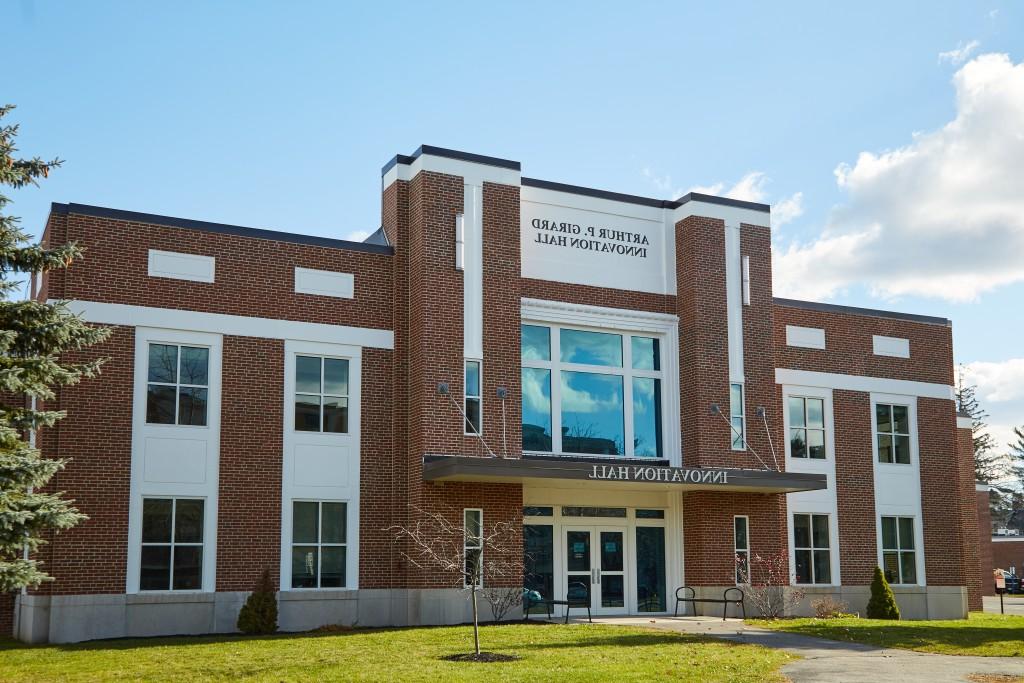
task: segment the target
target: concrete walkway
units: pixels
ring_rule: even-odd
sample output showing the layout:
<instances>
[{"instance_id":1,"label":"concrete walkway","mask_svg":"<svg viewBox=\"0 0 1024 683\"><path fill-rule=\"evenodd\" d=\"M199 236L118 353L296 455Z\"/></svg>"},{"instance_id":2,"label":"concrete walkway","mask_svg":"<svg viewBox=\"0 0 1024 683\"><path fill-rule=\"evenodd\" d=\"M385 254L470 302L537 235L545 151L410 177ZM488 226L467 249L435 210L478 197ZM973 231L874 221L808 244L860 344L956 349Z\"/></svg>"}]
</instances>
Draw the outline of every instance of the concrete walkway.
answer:
<instances>
[{"instance_id":1,"label":"concrete walkway","mask_svg":"<svg viewBox=\"0 0 1024 683\"><path fill-rule=\"evenodd\" d=\"M716 637L739 643L759 645L786 650L803 658L783 667L782 672L795 683L814 682L866 682L885 681L893 683L931 683L968 681L971 674L1024 676L1024 658L956 656L921 653L907 650L888 649L862 644L840 642L774 631L748 625L737 619L722 620L705 617L654 618L636 617L595 618L595 623L642 626Z\"/></svg>"}]
</instances>

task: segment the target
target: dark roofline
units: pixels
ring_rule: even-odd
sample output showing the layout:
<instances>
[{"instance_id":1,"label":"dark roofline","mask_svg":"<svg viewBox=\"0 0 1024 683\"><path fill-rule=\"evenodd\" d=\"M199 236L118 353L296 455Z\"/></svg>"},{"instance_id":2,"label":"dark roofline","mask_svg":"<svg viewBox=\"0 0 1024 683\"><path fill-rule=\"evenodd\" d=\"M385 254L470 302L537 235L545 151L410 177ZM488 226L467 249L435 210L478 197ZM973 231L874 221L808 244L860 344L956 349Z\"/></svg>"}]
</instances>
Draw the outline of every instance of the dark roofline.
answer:
<instances>
[{"instance_id":1,"label":"dark roofline","mask_svg":"<svg viewBox=\"0 0 1024 683\"><path fill-rule=\"evenodd\" d=\"M520 162L428 145L422 145L410 156L398 154L382 167L381 176L385 175L391 168L398 164L409 165L424 154L509 169L517 171L521 170Z\"/></svg>"},{"instance_id":2,"label":"dark roofline","mask_svg":"<svg viewBox=\"0 0 1024 683\"><path fill-rule=\"evenodd\" d=\"M298 234L279 231L230 225L197 220L173 217L102 207L71 203L65 204L53 203L50 208L52 213L72 214L151 224L259 239L370 253L391 255L395 252L391 246Z\"/></svg>"},{"instance_id":3,"label":"dark roofline","mask_svg":"<svg viewBox=\"0 0 1024 683\"><path fill-rule=\"evenodd\" d=\"M839 313L902 320L919 323L952 327L952 322L947 318L889 311L832 304L788 299L775 297L773 301L775 305L795 308L799 308L832 313Z\"/></svg>"},{"instance_id":4,"label":"dark roofline","mask_svg":"<svg viewBox=\"0 0 1024 683\"><path fill-rule=\"evenodd\" d=\"M674 209L692 201L696 201L766 213L771 213L769 205L692 192L677 200L664 200L615 192L568 184L524 177L521 180L521 185L592 197L659 208Z\"/></svg>"}]
</instances>

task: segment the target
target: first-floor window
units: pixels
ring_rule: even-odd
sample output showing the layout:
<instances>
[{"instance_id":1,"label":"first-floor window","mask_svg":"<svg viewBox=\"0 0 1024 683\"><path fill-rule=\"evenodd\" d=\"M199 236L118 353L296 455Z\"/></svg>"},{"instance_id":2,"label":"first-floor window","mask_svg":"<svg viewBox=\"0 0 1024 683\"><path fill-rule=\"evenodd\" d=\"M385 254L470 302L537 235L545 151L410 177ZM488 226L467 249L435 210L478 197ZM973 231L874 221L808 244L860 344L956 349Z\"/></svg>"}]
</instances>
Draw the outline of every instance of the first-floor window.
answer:
<instances>
[{"instance_id":1,"label":"first-floor window","mask_svg":"<svg viewBox=\"0 0 1024 683\"><path fill-rule=\"evenodd\" d=\"M736 564L735 573L736 584L750 583L751 579L750 575L749 554L748 517L744 516L734 516L734 538L735 560Z\"/></svg>"},{"instance_id":2,"label":"first-floor window","mask_svg":"<svg viewBox=\"0 0 1024 683\"><path fill-rule=\"evenodd\" d=\"M464 582L465 587L472 586L474 578L478 587L483 587L483 523L482 519L483 513L481 509L464 509L464 557L465 561Z\"/></svg>"},{"instance_id":3,"label":"first-floor window","mask_svg":"<svg viewBox=\"0 0 1024 683\"><path fill-rule=\"evenodd\" d=\"M291 588L340 588L346 586L347 523L347 504L343 502L313 501L294 501L292 523L292 561Z\"/></svg>"},{"instance_id":4,"label":"first-floor window","mask_svg":"<svg viewBox=\"0 0 1024 683\"><path fill-rule=\"evenodd\" d=\"M478 435L482 432L481 364L478 360L466 360L465 365L465 390L464 394L465 406L465 434Z\"/></svg>"},{"instance_id":5,"label":"first-floor window","mask_svg":"<svg viewBox=\"0 0 1024 683\"><path fill-rule=\"evenodd\" d=\"M882 535L883 567L887 582L897 584L917 584L916 567L916 559L914 535L914 519L910 517L891 517L883 516L881 519Z\"/></svg>"},{"instance_id":6,"label":"first-floor window","mask_svg":"<svg viewBox=\"0 0 1024 683\"><path fill-rule=\"evenodd\" d=\"M795 581L799 584L831 584L830 549L829 516L825 514L793 514L793 540L795 563Z\"/></svg>"},{"instance_id":7,"label":"first-floor window","mask_svg":"<svg viewBox=\"0 0 1024 683\"><path fill-rule=\"evenodd\" d=\"M142 513L142 539L139 588L144 591L193 590L202 590L204 499L186 498L144 498Z\"/></svg>"}]
</instances>

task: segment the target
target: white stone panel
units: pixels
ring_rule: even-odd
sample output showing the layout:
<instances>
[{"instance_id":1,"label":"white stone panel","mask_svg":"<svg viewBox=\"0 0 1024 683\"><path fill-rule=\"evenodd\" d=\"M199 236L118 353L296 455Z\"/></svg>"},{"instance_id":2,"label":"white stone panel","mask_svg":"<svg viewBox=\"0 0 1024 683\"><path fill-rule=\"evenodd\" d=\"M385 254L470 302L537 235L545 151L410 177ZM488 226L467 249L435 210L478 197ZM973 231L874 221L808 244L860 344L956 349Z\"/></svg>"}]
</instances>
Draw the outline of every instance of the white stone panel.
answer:
<instances>
[{"instance_id":1,"label":"white stone panel","mask_svg":"<svg viewBox=\"0 0 1024 683\"><path fill-rule=\"evenodd\" d=\"M354 298L354 274L348 273L326 271L295 267L295 293L301 293L350 299Z\"/></svg>"},{"instance_id":2,"label":"white stone panel","mask_svg":"<svg viewBox=\"0 0 1024 683\"><path fill-rule=\"evenodd\" d=\"M826 349L825 329L788 325L786 327L786 342L788 346L818 349Z\"/></svg>"},{"instance_id":3,"label":"white stone panel","mask_svg":"<svg viewBox=\"0 0 1024 683\"><path fill-rule=\"evenodd\" d=\"M215 281L215 257L149 249L148 255L148 275L152 277L160 277L210 283Z\"/></svg>"}]
</instances>

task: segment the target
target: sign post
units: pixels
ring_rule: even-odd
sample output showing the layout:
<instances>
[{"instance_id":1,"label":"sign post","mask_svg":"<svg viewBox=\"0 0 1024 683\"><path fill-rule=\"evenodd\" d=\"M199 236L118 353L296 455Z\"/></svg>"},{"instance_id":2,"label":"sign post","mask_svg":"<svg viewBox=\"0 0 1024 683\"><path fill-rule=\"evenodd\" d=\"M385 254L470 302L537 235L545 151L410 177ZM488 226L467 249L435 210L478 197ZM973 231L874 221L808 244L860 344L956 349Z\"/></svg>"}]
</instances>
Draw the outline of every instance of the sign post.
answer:
<instances>
[{"instance_id":1,"label":"sign post","mask_svg":"<svg viewBox=\"0 0 1024 683\"><path fill-rule=\"evenodd\" d=\"M1000 572L995 575L995 589L1000 598L1000 613L1005 615L1004 604L1004 596L1006 589L1006 583L1005 576Z\"/></svg>"}]
</instances>

